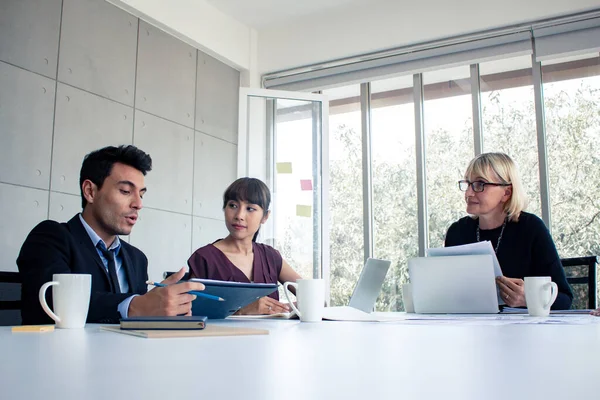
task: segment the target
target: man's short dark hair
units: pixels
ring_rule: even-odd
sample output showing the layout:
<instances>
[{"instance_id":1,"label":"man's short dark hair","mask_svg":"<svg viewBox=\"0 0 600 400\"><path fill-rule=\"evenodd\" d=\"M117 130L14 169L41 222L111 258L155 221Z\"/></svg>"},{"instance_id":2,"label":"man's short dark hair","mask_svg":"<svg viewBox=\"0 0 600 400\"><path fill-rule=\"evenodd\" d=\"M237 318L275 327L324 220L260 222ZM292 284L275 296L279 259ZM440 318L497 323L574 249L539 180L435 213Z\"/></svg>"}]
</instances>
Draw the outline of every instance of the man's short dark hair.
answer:
<instances>
[{"instance_id":1,"label":"man's short dark hair","mask_svg":"<svg viewBox=\"0 0 600 400\"><path fill-rule=\"evenodd\" d=\"M82 165L80 173L80 188L82 200L82 208L85 208L87 201L84 196L82 185L85 180L89 180L95 184L100 190L106 178L110 175L110 174L115 163L121 163L132 167L140 171L144 175L152 169L152 160L150 155L132 145L122 145L118 147L108 146L92 152L85 156Z\"/></svg>"}]
</instances>

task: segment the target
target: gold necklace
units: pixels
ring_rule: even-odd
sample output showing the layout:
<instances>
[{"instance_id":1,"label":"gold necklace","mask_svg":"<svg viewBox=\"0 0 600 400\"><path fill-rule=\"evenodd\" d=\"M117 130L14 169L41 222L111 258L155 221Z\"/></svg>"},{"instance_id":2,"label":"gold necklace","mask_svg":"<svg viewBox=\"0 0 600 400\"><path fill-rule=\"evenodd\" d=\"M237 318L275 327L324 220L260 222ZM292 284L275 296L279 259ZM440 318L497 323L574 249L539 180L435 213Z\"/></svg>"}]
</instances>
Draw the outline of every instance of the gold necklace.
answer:
<instances>
[{"instance_id":1,"label":"gold necklace","mask_svg":"<svg viewBox=\"0 0 600 400\"><path fill-rule=\"evenodd\" d=\"M509 217L505 218L497 243L497 244L494 250L497 255L497 253L498 249L502 238L505 227L507 223L508 218ZM476 236L477 242L480 242L480 231L479 222L477 225L476 232Z\"/></svg>"}]
</instances>

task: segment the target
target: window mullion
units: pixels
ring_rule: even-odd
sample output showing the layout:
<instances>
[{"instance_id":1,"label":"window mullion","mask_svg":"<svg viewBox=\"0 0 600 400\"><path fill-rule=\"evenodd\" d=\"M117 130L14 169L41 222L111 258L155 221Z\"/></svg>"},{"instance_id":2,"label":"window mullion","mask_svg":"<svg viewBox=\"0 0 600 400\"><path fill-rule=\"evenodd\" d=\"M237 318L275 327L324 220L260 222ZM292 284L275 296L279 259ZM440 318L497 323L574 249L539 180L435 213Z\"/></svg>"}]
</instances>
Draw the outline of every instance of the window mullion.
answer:
<instances>
[{"instance_id":1,"label":"window mullion","mask_svg":"<svg viewBox=\"0 0 600 400\"><path fill-rule=\"evenodd\" d=\"M416 156L417 184L418 220L418 230L419 256L423 257L428 247L428 232L427 209L426 184L426 171L424 121L423 74L413 74L413 90L415 121L415 134Z\"/></svg>"}]
</instances>

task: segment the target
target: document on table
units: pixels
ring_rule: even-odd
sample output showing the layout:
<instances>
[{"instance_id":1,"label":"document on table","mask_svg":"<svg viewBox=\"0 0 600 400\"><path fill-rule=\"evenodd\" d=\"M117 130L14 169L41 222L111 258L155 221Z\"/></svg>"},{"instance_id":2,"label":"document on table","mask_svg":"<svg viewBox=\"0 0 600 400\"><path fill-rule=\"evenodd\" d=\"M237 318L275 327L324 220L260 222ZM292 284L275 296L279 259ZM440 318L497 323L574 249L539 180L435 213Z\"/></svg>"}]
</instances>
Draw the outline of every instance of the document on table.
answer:
<instances>
[{"instance_id":1,"label":"document on table","mask_svg":"<svg viewBox=\"0 0 600 400\"><path fill-rule=\"evenodd\" d=\"M323 320L338 321L371 322L385 322L396 321L405 319L407 314L403 313L385 313L385 315L381 315L378 313L368 313L349 306L337 306L335 307L325 307L323 313ZM299 319L294 311L287 313L282 313L267 315L232 315L227 317L227 319L236 320L267 319Z\"/></svg>"},{"instance_id":2,"label":"document on table","mask_svg":"<svg viewBox=\"0 0 600 400\"><path fill-rule=\"evenodd\" d=\"M547 317L531 317L527 314L422 314L398 312L380 312L368 313L349 307L327 307L324 311L324 320L362 322L384 322L392 324L423 325L461 325L494 326L520 324L579 325L600 324L600 318L589 315L575 314L554 314Z\"/></svg>"},{"instance_id":3,"label":"document on table","mask_svg":"<svg viewBox=\"0 0 600 400\"><path fill-rule=\"evenodd\" d=\"M574 325L581 325L596 324L600 323L600 318L588 315L574 314L554 314L547 317L531 317L526 314L451 314L407 314L402 323L425 325L499 325L524 324Z\"/></svg>"},{"instance_id":4,"label":"document on table","mask_svg":"<svg viewBox=\"0 0 600 400\"><path fill-rule=\"evenodd\" d=\"M579 314L582 315L586 315L590 314L593 309L571 309L567 310L551 310L550 313L552 315L575 315ZM501 312L501 314L528 314L527 308L520 308L504 307Z\"/></svg>"},{"instance_id":5,"label":"document on table","mask_svg":"<svg viewBox=\"0 0 600 400\"><path fill-rule=\"evenodd\" d=\"M297 314L293 311L289 312L285 312L273 314L255 315L231 315L226 318L228 319L236 320L259 319L298 319Z\"/></svg>"},{"instance_id":6,"label":"document on table","mask_svg":"<svg viewBox=\"0 0 600 400\"><path fill-rule=\"evenodd\" d=\"M406 314L402 313L386 313L386 315L379 315L375 313L368 313L349 306L339 306L335 307L324 307L323 320L340 321L370 322L389 322L401 320L404 320Z\"/></svg>"},{"instance_id":7,"label":"document on table","mask_svg":"<svg viewBox=\"0 0 600 400\"><path fill-rule=\"evenodd\" d=\"M365 322L381 322L415 324L431 324L435 325L439 324L456 325L498 325L521 324L561 324L574 325L600 323L600 318L592 316L588 314L576 313L565 314L553 313L548 317L531 317L527 314L518 314L514 313L500 314L421 314L398 312L382 312L366 313L360 310L345 306L340 307L327 307L324 309L323 320L340 321Z\"/></svg>"},{"instance_id":8,"label":"document on table","mask_svg":"<svg viewBox=\"0 0 600 400\"><path fill-rule=\"evenodd\" d=\"M496 277L503 275L496 255L490 241L483 241L464 245L438 248L431 248L427 250L428 256L448 256L471 255L483 255L488 254L492 256L494 271Z\"/></svg>"}]
</instances>

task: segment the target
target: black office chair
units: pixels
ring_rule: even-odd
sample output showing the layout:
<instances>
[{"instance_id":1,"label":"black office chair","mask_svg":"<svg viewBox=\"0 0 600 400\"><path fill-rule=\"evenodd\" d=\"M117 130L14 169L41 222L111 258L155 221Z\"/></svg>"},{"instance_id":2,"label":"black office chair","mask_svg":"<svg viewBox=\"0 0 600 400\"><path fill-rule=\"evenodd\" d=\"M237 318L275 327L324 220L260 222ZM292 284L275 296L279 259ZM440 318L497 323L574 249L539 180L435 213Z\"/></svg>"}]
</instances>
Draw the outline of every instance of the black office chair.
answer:
<instances>
[{"instance_id":1,"label":"black office chair","mask_svg":"<svg viewBox=\"0 0 600 400\"><path fill-rule=\"evenodd\" d=\"M586 256L588 257L565 258L560 260L563 266L567 277L567 280L571 287L574 295L571 309L593 309L597 308L597 287L596 276L598 256Z\"/></svg>"},{"instance_id":2,"label":"black office chair","mask_svg":"<svg viewBox=\"0 0 600 400\"><path fill-rule=\"evenodd\" d=\"M165 271L163 274L163 279L165 279L172 275L176 273L177 272ZM190 273L188 272L189 273L185 273L181 280L189 280L191 277Z\"/></svg>"},{"instance_id":3,"label":"black office chair","mask_svg":"<svg viewBox=\"0 0 600 400\"><path fill-rule=\"evenodd\" d=\"M21 280L18 272L10 272L0 271L0 326L6 326L21 325Z\"/></svg>"}]
</instances>

